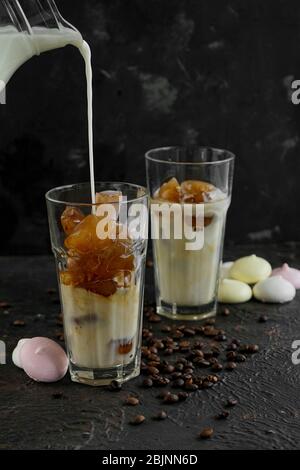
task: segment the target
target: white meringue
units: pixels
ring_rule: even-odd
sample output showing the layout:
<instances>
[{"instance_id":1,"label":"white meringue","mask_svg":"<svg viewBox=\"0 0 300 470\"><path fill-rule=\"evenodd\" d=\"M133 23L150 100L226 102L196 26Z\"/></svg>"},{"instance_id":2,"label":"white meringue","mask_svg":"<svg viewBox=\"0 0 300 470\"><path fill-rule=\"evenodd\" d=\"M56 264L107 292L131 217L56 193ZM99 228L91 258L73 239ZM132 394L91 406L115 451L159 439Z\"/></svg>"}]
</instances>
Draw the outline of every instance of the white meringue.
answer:
<instances>
[{"instance_id":1,"label":"white meringue","mask_svg":"<svg viewBox=\"0 0 300 470\"><path fill-rule=\"evenodd\" d=\"M255 255L243 257L235 261L229 272L230 278L250 284L254 284L269 277L272 271L272 268L269 262L262 258Z\"/></svg>"},{"instance_id":2,"label":"white meringue","mask_svg":"<svg viewBox=\"0 0 300 470\"><path fill-rule=\"evenodd\" d=\"M276 275L264 280L259 282L254 286L253 291L254 297L258 300L263 302L276 303L284 303L293 300L296 294L296 290L294 286L289 282L281 276Z\"/></svg>"},{"instance_id":3,"label":"white meringue","mask_svg":"<svg viewBox=\"0 0 300 470\"><path fill-rule=\"evenodd\" d=\"M220 281L218 293L218 301L221 303L241 303L246 302L250 300L252 296L252 291L250 287L245 283L236 280L230 279L224 279Z\"/></svg>"},{"instance_id":4,"label":"white meringue","mask_svg":"<svg viewBox=\"0 0 300 470\"><path fill-rule=\"evenodd\" d=\"M26 342L30 341L30 339L25 338L20 340L19 341L16 347L13 352L12 357L13 364L20 368L23 369L22 364L21 366L20 352L23 346Z\"/></svg>"}]
</instances>

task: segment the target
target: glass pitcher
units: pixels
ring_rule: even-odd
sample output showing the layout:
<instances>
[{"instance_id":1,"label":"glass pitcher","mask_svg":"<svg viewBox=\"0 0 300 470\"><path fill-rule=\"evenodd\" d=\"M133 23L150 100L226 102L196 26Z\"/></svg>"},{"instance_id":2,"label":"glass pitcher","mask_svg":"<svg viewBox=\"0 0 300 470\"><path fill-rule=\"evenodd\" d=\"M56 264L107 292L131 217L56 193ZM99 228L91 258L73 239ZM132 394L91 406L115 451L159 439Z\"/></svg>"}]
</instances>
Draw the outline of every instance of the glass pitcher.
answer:
<instances>
[{"instance_id":1,"label":"glass pitcher","mask_svg":"<svg viewBox=\"0 0 300 470\"><path fill-rule=\"evenodd\" d=\"M9 80L14 73L19 67L33 56L49 50L63 47L69 44L80 47L83 41L82 37L78 30L62 17L54 1L55 0L0 0L0 90Z\"/></svg>"}]
</instances>

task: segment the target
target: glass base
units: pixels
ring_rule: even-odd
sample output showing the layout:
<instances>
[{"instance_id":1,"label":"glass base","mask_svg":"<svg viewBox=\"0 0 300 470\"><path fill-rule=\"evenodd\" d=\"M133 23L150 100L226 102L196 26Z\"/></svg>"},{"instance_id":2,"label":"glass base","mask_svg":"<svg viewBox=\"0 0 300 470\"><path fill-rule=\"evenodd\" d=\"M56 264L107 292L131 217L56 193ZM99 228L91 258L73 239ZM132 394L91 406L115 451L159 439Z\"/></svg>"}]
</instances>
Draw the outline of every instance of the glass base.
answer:
<instances>
[{"instance_id":1,"label":"glass base","mask_svg":"<svg viewBox=\"0 0 300 470\"><path fill-rule=\"evenodd\" d=\"M127 365L122 365L111 368L106 368L92 369L88 368L80 367L70 362L70 369L71 381L92 386L105 386L109 385L112 381L116 381L121 384L140 375L140 362L141 361L137 360L132 363Z\"/></svg>"},{"instance_id":2,"label":"glass base","mask_svg":"<svg viewBox=\"0 0 300 470\"><path fill-rule=\"evenodd\" d=\"M173 304L165 302L161 300L157 307L157 313L162 316L166 317L173 320L184 320L195 321L204 320L216 316L217 310L217 305L215 301L209 303L209 304L198 306L180 306L175 303Z\"/></svg>"}]
</instances>

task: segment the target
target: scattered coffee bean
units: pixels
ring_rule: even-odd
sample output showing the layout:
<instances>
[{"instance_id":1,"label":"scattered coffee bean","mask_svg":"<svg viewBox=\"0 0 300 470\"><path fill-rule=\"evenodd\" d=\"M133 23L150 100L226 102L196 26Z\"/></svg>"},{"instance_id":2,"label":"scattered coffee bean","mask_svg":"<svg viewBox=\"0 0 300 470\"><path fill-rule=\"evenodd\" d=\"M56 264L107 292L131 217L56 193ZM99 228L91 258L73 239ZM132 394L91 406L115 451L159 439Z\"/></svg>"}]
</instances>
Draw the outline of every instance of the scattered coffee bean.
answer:
<instances>
[{"instance_id":1,"label":"scattered coffee bean","mask_svg":"<svg viewBox=\"0 0 300 470\"><path fill-rule=\"evenodd\" d=\"M184 365L181 363L177 363L175 366L176 371L177 371L181 372L184 368Z\"/></svg>"},{"instance_id":2,"label":"scattered coffee bean","mask_svg":"<svg viewBox=\"0 0 300 470\"><path fill-rule=\"evenodd\" d=\"M168 374L172 374L174 372L175 368L173 365L169 364L170 365L166 365L163 370L164 372Z\"/></svg>"},{"instance_id":3,"label":"scattered coffee bean","mask_svg":"<svg viewBox=\"0 0 300 470\"><path fill-rule=\"evenodd\" d=\"M128 396L125 402L126 405L131 406L136 406L140 404L139 399L133 396Z\"/></svg>"},{"instance_id":4,"label":"scattered coffee bean","mask_svg":"<svg viewBox=\"0 0 300 470\"><path fill-rule=\"evenodd\" d=\"M181 377L182 377L183 373L182 375L182 372L178 372L180 371L176 372L173 372L171 375L172 380L175 380Z\"/></svg>"},{"instance_id":5,"label":"scattered coffee bean","mask_svg":"<svg viewBox=\"0 0 300 470\"><path fill-rule=\"evenodd\" d=\"M228 316L230 315L230 311L229 308L226 307L222 309L222 315L227 317Z\"/></svg>"},{"instance_id":6,"label":"scattered coffee bean","mask_svg":"<svg viewBox=\"0 0 300 470\"><path fill-rule=\"evenodd\" d=\"M172 328L171 327L167 325L163 325L161 328L161 331L167 333L167 332L171 332Z\"/></svg>"},{"instance_id":7,"label":"scattered coffee bean","mask_svg":"<svg viewBox=\"0 0 300 470\"><path fill-rule=\"evenodd\" d=\"M11 307L11 305L7 302L2 301L1 303L0 301L0 308L5 309L7 309Z\"/></svg>"},{"instance_id":8,"label":"scattered coffee bean","mask_svg":"<svg viewBox=\"0 0 300 470\"><path fill-rule=\"evenodd\" d=\"M205 336L210 337L217 336L219 334L219 330L212 326L205 326L203 332Z\"/></svg>"},{"instance_id":9,"label":"scattered coffee bean","mask_svg":"<svg viewBox=\"0 0 300 470\"><path fill-rule=\"evenodd\" d=\"M239 349L240 352L247 354L253 354L259 351L259 346L255 344L247 344L245 345L241 345Z\"/></svg>"},{"instance_id":10,"label":"scattered coffee bean","mask_svg":"<svg viewBox=\"0 0 300 470\"><path fill-rule=\"evenodd\" d=\"M181 401L185 401L189 396L190 395L186 392L179 392L178 395L179 400Z\"/></svg>"},{"instance_id":11,"label":"scattered coffee bean","mask_svg":"<svg viewBox=\"0 0 300 470\"><path fill-rule=\"evenodd\" d=\"M228 361L232 361L236 360L237 356L237 353L234 351L230 351L228 352L227 352L226 356Z\"/></svg>"},{"instance_id":12,"label":"scattered coffee bean","mask_svg":"<svg viewBox=\"0 0 300 470\"><path fill-rule=\"evenodd\" d=\"M198 386L197 384L191 383L186 383L184 388L186 389L184 390L193 391L197 391L199 387Z\"/></svg>"},{"instance_id":13,"label":"scattered coffee bean","mask_svg":"<svg viewBox=\"0 0 300 470\"><path fill-rule=\"evenodd\" d=\"M148 321L151 323L160 323L162 320L160 316L154 313L149 316Z\"/></svg>"},{"instance_id":14,"label":"scattered coffee bean","mask_svg":"<svg viewBox=\"0 0 300 470\"><path fill-rule=\"evenodd\" d=\"M215 340L219 342L223 342L227 340L227 338L225 334L220 334L216 336L215 339Z\"/></svg>"},{"instance_id":15,"label":"scattered coffee bean","mask_svg":"<svg viewBox=\"0 0 300 470\"><path fill-rule=\"evenodd\" d=\"M229 398L227 401L225 406L228 407L233 407L237 405L238 404L238 400L237 400L233 398Z\"/></svg>"},{"instance_id":16,"label":"scattered coffee bean","mask_svg":"<svg viewBox=\"0 0 300 470\"><path fill-rule=\"evenodd\" d=\"M207 320L206 319L205 326L215 325L216 321L216 320L215 318L211 318Z\"/></svg>"},{"instance_id":17,"label":"scattered coffee bean","mask_svg":"<svg viewBox=\"0 0 300 470\"><path fill-rule=\"evenodd\" d=\"M185 328L183 331L184 335L188 337L192 337L195 336L196 332L194 329L190 328Z\"/></svg>"},{"instance_id":18,"label":"scattered coffee bean","mask_svg":"<svg viewBox=\"0 0 300 470\"><path fill-rule=\"evenodd\" d=\"M228 418L230 413L227 411L222 411L222 412L218 414L215 418L215 419L219 420L223 420Z\"/></svg>"},{"instance_id":19,"label":"scattered coffee bean","mask_svg":"<svg viewBox=\"0 0 300 470\"><path fill-rule=\"evenodd\" d=\"M235 351L239 348L238 347L235 343L231 343L230 345L229 343L226 349L228 351Z\"/></svg>"},{"instance_id":20,"label":"scattered coffee bean","mask_svg":"<svg viewBox=\"0 0 300 470\"><path fill-rule=\"evenodd\" d=\"M13 325L18 327L22 327L26 325L25 321L21 320L15 320L13 323Z\"/></svg>"},{"instance_id":21,"label":"scattered coffee bean","mask_svg":"<svg viewBox=\"0 0 300 470\"><path fill-rule=\"evenodd\" d=\"M212 365L212 370L217 371L221 371L223 368L222 364L218 363L216 363Z\"/></svg>"},{"instance_id":22,"label":"scattered coffee bean","mask_svg":"<svg viewBox=\"0 0 300 470\"><path fill-rule=\"evenodd\" d=\"M219 377L215 375L211 375L213 374L209 375L206 378L207 381L213 384L217 383L219 381Z\"/></svg>"},{"instance_id":23,"label":"scattered coffee bean","mask_svg":"<svg viewBox=\"0 0 300 470\"><path fill-rule=\"evenodd\" d=\"M185 369L184 370L184 374L186 375L193 374L194 370L193 368L187 368Z\"/></svg>"},{"instance_id":24,"label":"scattered coffee bean","mask_svg":"<svg viewBox=\"0 0 300 470\"><path fill-rule=\"evenodd\" d=\"M183 351L188 351L190 348L190 342L185 340L186 341L180 341L179 346L180 350Z\"/></svg>"},{"instance_id":25,"label":"scattered coffee bean","mask_svg":"<svg viewBox=\"0 0 300 470\"><path fill-rule=\"evenodd\" d=\"M173 350L172 348L166 348L164 352L165 355L168 356L172 355L174 351Z\"/></svg>"},{"instance_id":26,"label":"scattered coffee bean","mask_svg":"<svg viewBox=\"0 0 300 470\"><path fill-rule=\"evenodd\" d=\"M235 361L239 363L241 362L245 362L246 360L246 356L242 354L237 354L235 360Z\"/></svg>"},{"instance_id":27,"label":"scattered coffee bean","mask_svg":"<svg viewBox=\"0 0 300 470\"><path fill-rule=\"evenodd\" d=\"M145 417L142 415L138 415L133 418L132 419L130 422L132 425L138 425L142 424L145 420Z\"/></svg>"},{"instance_id":28,"label":"scattered coffee bean","mask_svg":"<svg viewBox=\"0 0 300 470\"><path fill-rule=\"evenodd\" d=\"M204 359L198 358L197 357L197 361L194 361L194 364L202 368L205 368L210 367L210 362Z\"/></svg>"},{"instance_id":29,"label":"scattered coffee bean","mask_svg":"<svg viewBox=\"0 0 300 470\"><path fill-rule=\"evenodd\" d=\"M209 427L205 428L200 432L199 437L202 439L208 439L212 437L214 433L214 432L213 428L212 428Z\"/></svg>"},{"instance_id":30,"label":"scattered coffee bean","mask_svg":"<svg viewBox=\"0 0 300 470\"><path fill-rule=\"evenodd\" d=\"M166 395L163 400L165 402L163 403L170 404L174 404L178 402L179 400L179 398L177 394L173 394L169 393L171 394Z\"/></svg>"},{"instance_id":31,"label":"scattered coffee bean","mask_svg":"<svg viewBox=\"0 0 300 470\"><path fill-rule=\"evenodd\" d=\"M159 393L158 398L164 399L168 394L169 396L171 392L167 390L163 390L163 391Z\"/></svg>"},{"instance_id":32,"label":"scattered coffee bean","mask_svg":"<svg viewBox=\"0 0 300 470\"><path fill-rule=\"evenodd\" d=\"M184 337L184 333L179 330L176 330L173 334L173 339L180 339Z\"/></svg>"},{"instance_id":33,"label":"scattered coffee bean","mask_svg":"<svg viewBox=\"0 0 300 470\"><path fill-rule=\"evenodd\" d=\"M153 380L150 378L146 378L144 379L142 384L144 388L149 388L153 387Z\"/></svg>"},{"instance_id":34,"label":"scattered coffee bean","mask_svg":"<svg viewBox=\"0 0 300 470\"><path fill-rule=\"evenodd\" d=\"M234 362L231 361L227 363L226 368L226 369L230 371L234 370L237 366L238 365Z\"/></svg>"},{"instance_id":35,"label":"scattered coffee bean","mask_svg":"<svg viewBox=\"0 0 300 470\"><path fill-rule=\"evenodd\" d=\"M157 375L159 374L159 370L155 367L148 367L148 374L154 376L152 375Z\"/></svg>"},{"instance_id":36,"label":"scattered coffee bean","mask_svg":"<svg viewBox=\"0 0 300 470\"><path fill-rule=\"evenodd\" d=\"M258 318L258 322L261 323L266 323L268 321L268 317L266 315L262 315Z\"/></svg>"},{"instance_id":37,"label":"scattered coffee bean","mask_svg":"<svg viewBox=\"0 0 300 470\"><path fill-rule=\"evenodd\" d=\"M163 410L159 411L153 418L155 420L159 421L167 419L168 416L167 413Z\"/></svg>"},{"instance_id":38,"label":"scattered coffee bean","mask_svg":"<svg viewBox=\"0 0 300 470\"><path fill-rule=\"evenodd\" d=\"M185 383L183 379L179 378L175 380L174 380L172 384L172 387L175 388L179 388L183 387Z\"/></svg>"},{"instance_id":39,"label":"scattered coffee bean","mask_svg":"<svg viewBox=\"0 0 300 470\"><path fill-rule=\"evenodd\" d=\"M120 391L122 388L122 384L117 381L118 380L113 380L110 385L110 390L113 391Z\"/></svg>"},{"instance_id":40,"label":"scattered coffee bean","mask_svg":"<svg viewBox=\"0 0 300 470\"><path fill-rule=\"evenodd\" d=\"M169 384L170 382L170 381L167 377L159 376L158 376L153 378L154 385L158 387L163 387Z\"/></svg>"}]
</instances>

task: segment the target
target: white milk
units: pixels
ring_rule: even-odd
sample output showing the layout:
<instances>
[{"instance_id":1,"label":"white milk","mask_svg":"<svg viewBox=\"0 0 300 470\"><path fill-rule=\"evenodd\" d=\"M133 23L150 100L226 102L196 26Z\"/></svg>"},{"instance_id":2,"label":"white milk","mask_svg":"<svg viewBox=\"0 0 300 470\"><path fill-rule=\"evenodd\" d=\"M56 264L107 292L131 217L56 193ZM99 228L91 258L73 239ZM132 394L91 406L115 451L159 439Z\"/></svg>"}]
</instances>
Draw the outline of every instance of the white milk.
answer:
<instances>
[{"instance_id":1,"label":"white milk","mask_svg":"<svg viewBox=\"0 0 300 470\"><path fill-rule=\"evenodd\" d=\"M86 70L88 113L88 130L89 152L89 158L92 202L95 203L95 189L94 170L93 147L93 120L92 97L92 77L91 54L89 46L83 39L80 33L67 27L62 27L59 29L51 29L39 27L32 27L32 34L19 32L12 26L0 27L0 92L18 68L35 55L38 55L44 52L70 45L77 47L84 58Z\"/></svg>"}]
</instances>

